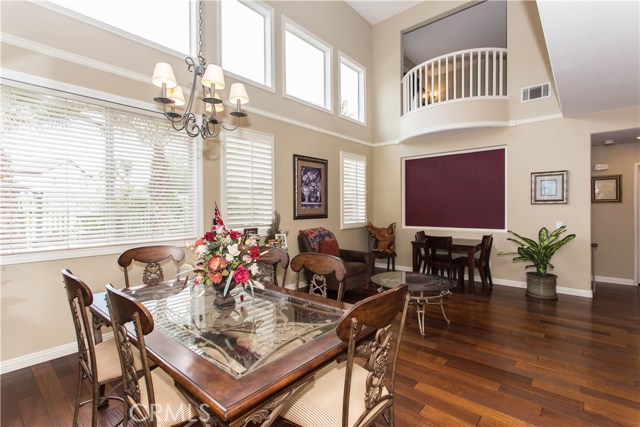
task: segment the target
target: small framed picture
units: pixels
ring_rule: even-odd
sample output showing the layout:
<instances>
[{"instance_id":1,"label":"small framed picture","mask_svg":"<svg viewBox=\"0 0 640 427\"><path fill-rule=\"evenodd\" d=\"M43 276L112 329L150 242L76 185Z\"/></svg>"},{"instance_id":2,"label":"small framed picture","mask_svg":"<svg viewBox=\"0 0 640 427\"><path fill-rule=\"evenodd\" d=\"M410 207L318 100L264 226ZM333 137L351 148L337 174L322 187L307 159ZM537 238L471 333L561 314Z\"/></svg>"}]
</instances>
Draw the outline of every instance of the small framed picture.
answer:
<instances>
[{"instance_id":1,"label":"small framed picture","mask_svg":"<svg viewBox=\"0 0 640 427\"><path fill-rule=\"evenodd\" d=\"M566 204L568 200L568 196L567 179L568 171L563 171L537 172L531 174L531 204Z\"/></svg>"},{"instance_id":2,"label":"small framed picture","mask_svg":"<svg viewBox=\"0 0 640 427\"><path fill-rule=\"evenodd\" d=\"M279 247L281 247L283 249L287 249L287 235L285 234L275 234L275 239L279 244L278 248Z\"/></svg>"},{"instance_id":3,"label":"small framed picture","mask_svg":"<svg viewBox=\"0 0 640 427\"><path fill-rule=\"evenodd\" d=\"M247 236L255 234L257 235L258 233L258 228L254 227L255 228L247 228L243 229L243 233L246 237Z\"/></svg>"},{"instance_id":4,"label":"small framed picture","mask_svg":"<svg viewBox=\"0 0 640 427\"><path fill-rule=\"evenodd\" d=\"M592 203L622 202L621 175L612 175L608 176L604 176L592 177Z\"/></svg>"}]
</instances>

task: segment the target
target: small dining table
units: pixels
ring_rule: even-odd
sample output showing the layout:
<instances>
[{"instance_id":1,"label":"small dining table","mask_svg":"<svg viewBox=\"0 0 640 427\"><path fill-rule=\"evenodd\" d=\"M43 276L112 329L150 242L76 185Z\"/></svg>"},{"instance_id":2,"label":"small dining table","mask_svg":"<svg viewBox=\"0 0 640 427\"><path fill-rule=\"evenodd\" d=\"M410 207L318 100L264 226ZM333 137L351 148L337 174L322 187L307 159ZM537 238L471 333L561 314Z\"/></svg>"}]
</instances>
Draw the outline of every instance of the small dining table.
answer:
<instances>
[{"instance_id":1,"label":"small dining table","mask_svg":"<svg viewBox=\"0 0 640 427\"><path fill-rule=\"evenodd\" d=\"M467 258L468 286L472 293L474 288L474 261L475 253L480 251L482 247L482 240L475 239L457 238L452 238L452 252L465 254ZM412 247L412 272L419 272L419 258L418 256L420 248L426 248L426 241L411 241Z\"/></svg>"},{"instance_id":2,"label":"small dining table","mask_svg":"<svg viewBox=\"0 0 640 427\"><path fill-rule=\"evenodd\" d=\"M348 345L339 339L335 332L336 323L349 304L272 286L253 290L237 288L231 291L236 303L235 307L221 309L214 306L215 292L212 288L195 285L185 280L126 289L122 291L143 303L153 315L155 328L145 339L148 357L172 377L177 386L197 402L204 404L207 411L222 426L269 425L287 400L314 378L313 373L346 351ZM111 322L106 300L106 292L96 293L90 309L94 316L94 328Z\"/></svg>"}]
</instances>

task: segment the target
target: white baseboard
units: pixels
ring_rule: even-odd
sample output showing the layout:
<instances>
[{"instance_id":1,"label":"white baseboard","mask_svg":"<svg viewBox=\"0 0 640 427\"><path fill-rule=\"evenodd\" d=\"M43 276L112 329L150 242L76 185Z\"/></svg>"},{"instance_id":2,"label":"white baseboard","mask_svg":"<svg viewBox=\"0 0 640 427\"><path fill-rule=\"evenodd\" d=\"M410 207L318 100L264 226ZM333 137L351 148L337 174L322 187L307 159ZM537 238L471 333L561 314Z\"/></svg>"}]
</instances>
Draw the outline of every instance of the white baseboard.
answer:
<instances>
[{"instance_id":1,"label":"white baseboard","mask_svg":"<svg viewBox=\"0 0 640 427\"><path fill-rule=\"evenodd\" d=\"M73 342L48 349L0 362L0 374L3 374L51 360L78 352L77 342ZM113 337L113 332L103 334L103 339L106 340Z\"/></svg>"},{"instance_id":2,"label":"white baseboard","mask_svg":"<svg viewBox=\"0 0 640 427\"><path fill-rule=\"evenodd\" d=\"M634 279L629 279L619 278L600 276L595 276L595 282L599 282L622 285L635 286Z\"/></svg>"},{"instance_id":3,"label":"white baseboard","mask_svg":"<svg viewBox=\"0 0 640 427\"><path fill-rule=\"evenodd\" d=\"M593 298L593 293L589 288L589 290L561 287L557 287L556 292L559 294L571 295L589 298ZM526 289L526 281L517 281L505 279L493 278L493 283L504 286ZM405 271L412 271L412 268L407 266L396 266L396 270ZM386 269L386 263L376 263L376 267ZM610 282L606 283L634 284L633 283L632 279L630 283ZM467 275L465 273L465 280L467 279ZM617 279L621 281L626 279ZM600 280L596 277L597 281Z\"/></svg>"}]
</instances>

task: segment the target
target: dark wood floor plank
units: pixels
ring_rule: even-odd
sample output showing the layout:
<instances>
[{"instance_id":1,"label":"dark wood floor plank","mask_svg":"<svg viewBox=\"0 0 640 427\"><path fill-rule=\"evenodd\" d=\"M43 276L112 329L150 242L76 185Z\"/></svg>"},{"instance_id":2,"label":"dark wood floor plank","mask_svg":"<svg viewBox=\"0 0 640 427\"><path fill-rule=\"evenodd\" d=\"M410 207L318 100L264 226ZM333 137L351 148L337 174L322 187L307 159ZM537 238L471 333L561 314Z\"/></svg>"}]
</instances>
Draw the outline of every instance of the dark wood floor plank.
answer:
<instances>
[{"instance_id":1,"label":"dark wood floor plank","mask_svg":"<svg viewBox=\"0 0 640 427\"><path fill-rule=\"evenodd\" d=\"M40 395L37 393L33 395L22 399L18 403L19 408L23 423L25 427L32 427L55 426L48 414L44 401Z\"/></svg>"}]
</instances>

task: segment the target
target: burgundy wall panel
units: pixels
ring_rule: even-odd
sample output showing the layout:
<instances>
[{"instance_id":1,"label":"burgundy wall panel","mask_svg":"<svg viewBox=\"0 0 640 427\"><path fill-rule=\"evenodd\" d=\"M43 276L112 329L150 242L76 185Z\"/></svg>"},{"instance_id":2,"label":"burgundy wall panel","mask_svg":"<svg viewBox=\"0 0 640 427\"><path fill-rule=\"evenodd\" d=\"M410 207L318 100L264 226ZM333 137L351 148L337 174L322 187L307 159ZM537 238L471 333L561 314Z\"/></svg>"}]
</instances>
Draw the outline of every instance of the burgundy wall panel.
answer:
<instances>
[{"instance_id":1,"label":"burgundy wall panel","mask_svg":"<svg viewBox=\"0 0 640 427\"><path fill-rule=\"evenodd\" d=\"M405 222L407 226L496 229L504 229L505 223L505 149L496 149L484 151L405 160Z\"/></svg>"}]
</instances>

